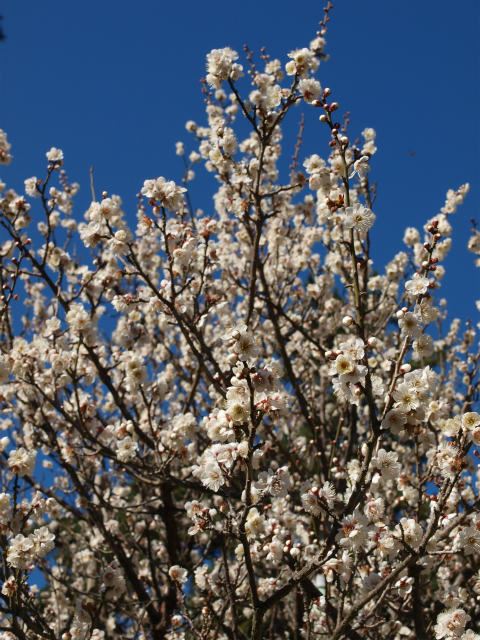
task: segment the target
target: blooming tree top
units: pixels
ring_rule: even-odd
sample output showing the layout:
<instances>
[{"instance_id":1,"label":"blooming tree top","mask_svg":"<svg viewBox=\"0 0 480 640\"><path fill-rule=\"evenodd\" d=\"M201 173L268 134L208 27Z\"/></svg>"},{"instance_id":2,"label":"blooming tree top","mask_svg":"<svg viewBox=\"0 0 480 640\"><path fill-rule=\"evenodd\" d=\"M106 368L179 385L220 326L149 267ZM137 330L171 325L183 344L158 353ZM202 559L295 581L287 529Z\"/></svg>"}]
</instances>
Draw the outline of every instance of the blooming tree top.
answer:
<instances>
[{"instance_id":1,"label":"blooming tree top","mask_svg":"<svg viewBox=\"0 0 480 640\"><path fill-rule=\"evenodd\" d=\"M372 160L377 150L375 129L365 128L358 139L351 133L331 90L321 84L330 2L314 40L280 60L246 51L243 59L229 47L211 50L206 59L206 122L187 122L191 143L177 142L177 154L185 159L184 179L148 178L140 189L136 217L124 212L119 195L92 191L92 201L81 221L73 209L79 186L68 179L63 151L52 146L43 173L26 179L24 194L0 184L0 427L1 639L102 640L117 638L145 639L383 638L480 638L480 526L477 449L480 444L478 325L450 318L439 292L451 243L453 216L468 192L468 183L448 192L444 206L419 228L407 227L402 249L384 266L374 264L370 229L375 225L388 234L388 222L376 215ZM302 127L285 176L282 128L295 125L296 104L315 110L330 135L329 147L305 158ZM217 192L204 211L192 208L188 187L201 163L213 177ZM0 164L13 160L6 133L0 130ZM480 231L473 229L468 249L480 256Z\"/></svg>"}]
</instances>

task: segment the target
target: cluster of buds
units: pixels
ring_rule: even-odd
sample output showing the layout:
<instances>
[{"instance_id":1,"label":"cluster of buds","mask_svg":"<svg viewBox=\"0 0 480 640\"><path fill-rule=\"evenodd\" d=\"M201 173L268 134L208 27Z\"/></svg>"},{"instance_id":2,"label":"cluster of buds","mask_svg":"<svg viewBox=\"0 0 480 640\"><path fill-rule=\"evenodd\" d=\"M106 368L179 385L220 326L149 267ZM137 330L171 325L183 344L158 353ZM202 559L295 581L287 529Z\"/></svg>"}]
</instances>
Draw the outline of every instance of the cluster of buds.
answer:
<instances>
[{"instance_id":1,"label":"cluster of buds","mask_svg":"<svg viewBox=\"0 0 480 640\"><path fill-rule=\"evenodd\" d=\"M436 241L440 240L441 236L441 234L438 229L439 224L438 220L433 220L427 227L427 231L432 234L435 241Z\"/></svg>"},{"instance_id":2,"label":"cluster of buds","mask_svg":"<svg viewBox=\"0 0 480 640\"><path fill-rule=\"evenodd\" d=\"M427 273L430 271L435 271L437 268L438 258L433 256L434 251L438 241L441 239L441 234L438 228L439 223L438 220L433 220L427 227L427 231L432 235L431 242L425 242L423 246L427 254L426 259L422 261L419 273Z\"/></svg>"},{"instance_id":3,"label":"cluster of buds","mask_svg":"<svg viewBox=\"0 0 480 640\"><path fill-rule=\"evenodd\" d=\"M326 115L335 112L340 106L338 102L334 101L328 102L327 98L331 95L331 88L327 87L323 89L321 98L313 102L313 106L320 107L324 109L326 113L320 116L320 122L328 122L330 118ZM339 129L341 124L335 123L332 127Z\"/></svg>"},{"instance_id":4,"label":"cluster of buds","mask_svg":"<svg viewBox=\"0 0 480 640\"><path fill-rule=\"evenodd\" d=\"M300 546L302 546L298 543L294 545L291 539L289 537L285 542L283 549L283 552L288 555L292 556L294 558L298 557L300 554Z\"/></svg>"}]
</instances>

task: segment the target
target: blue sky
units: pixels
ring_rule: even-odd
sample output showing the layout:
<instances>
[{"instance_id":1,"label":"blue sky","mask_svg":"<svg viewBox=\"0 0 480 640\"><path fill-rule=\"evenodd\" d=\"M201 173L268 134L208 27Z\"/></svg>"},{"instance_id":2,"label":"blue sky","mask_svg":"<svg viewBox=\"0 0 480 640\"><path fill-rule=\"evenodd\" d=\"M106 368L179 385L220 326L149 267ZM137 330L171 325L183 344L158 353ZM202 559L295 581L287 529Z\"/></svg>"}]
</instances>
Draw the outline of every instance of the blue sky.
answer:
<instances>
[{"instance_id":1,"label":"blue sky","mask_svg":"<svg viewBox=\"0 0 480 640\"><path fill-rule=\"evenodd\" d=\"M285 58L287 51L310 42L322 13L322 3L311 0L294 3L281 0L244 0L240 3L216 0L174 2L109 0L59 1L4 0L1 7L7 39L0 47L0 81L3 89L0 110L0 126L8 132L15 158L12 167L2 168L1 177L19 189L25 177L43 174L46 150L54 144L65 151L67 173L82 186L76 215L80 217L89 200L88 169L94 164L97 189L120 194L133 216L136 195L145 178L162 175L179 180L183 166L173 151L176 140L189 140L183 125L188 118L202 122L203 105L199 81L204 73L205 55L210 49L229 45L240 50L245 41L253 50L265 45L271 54ZM451 316L475 317L472 290L480 297L480 275L465 247L472 216L480 220L480 189L478 180L480 159L480 128L478 124L480 52L477 42L480 26L479 0L363 0L337 0L327 40L331 60L321 66L319 77L323 85L331 87L342 108L351 111L351 137L370 125L377 130L379 151L373 163L372 179L379 181L374 258L381 263L402 248L402 230L409 225L420 225L442 206L447 189L469 180L473 190L453 220L455 248L449 256L443 294L449 298ZM327 135L315 117L307 119L305 153L327 154ZM202 181L192 185L194 205L209 210L211 192ZM287 144L293 140L296 123L293 119Z\"/></svg>"}]
</instances>

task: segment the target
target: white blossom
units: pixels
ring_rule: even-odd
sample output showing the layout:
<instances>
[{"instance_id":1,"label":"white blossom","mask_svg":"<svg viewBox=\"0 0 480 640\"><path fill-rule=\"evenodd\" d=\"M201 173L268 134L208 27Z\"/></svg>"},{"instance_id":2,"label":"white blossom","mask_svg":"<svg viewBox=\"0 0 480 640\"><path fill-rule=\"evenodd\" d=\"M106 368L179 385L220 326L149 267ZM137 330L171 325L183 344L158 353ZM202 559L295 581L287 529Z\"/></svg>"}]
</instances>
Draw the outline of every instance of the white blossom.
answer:
<instances>
[{"instance_id":1,"label":"white blossom","mask_svg":"<svg viewBox=\"0 0 480 640\"><path fill-rule=\"evenodd\" d=\"M374 224L376 217L373 211L358 203L345 209L345 215L343 223L346 229L354 229L363 232L367 232Z\"/></svg>"}]
</instances>

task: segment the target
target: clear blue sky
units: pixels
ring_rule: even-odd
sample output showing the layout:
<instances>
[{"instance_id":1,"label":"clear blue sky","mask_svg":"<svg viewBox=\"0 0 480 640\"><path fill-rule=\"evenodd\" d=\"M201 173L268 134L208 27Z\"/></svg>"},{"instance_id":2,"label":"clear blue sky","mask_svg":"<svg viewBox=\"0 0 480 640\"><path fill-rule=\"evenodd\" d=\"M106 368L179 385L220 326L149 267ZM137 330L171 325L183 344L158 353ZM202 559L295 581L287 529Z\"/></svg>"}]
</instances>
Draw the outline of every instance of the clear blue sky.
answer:
<instances>
[{"instance_id":1,"label":"clear blue sky","mask_svg":"<svg viewBox=\"0 0 480 640\"><path fill-rule=\"evenodd\" d=\"M7 40L0 44L0 80L2 88L0 126L8 132L15 158L13 166L1 169L3 179L20 189L24 177L42 174L46 150L52 145L64 148L69 176L83 185L76 216L81 216L89 198L88 167L94 164L97 188L122 195L127 209L134 210L134 197L145 178L163 175L175 179L181 176L181 163L174 153L175 140L189 140L183 125L188 118L201 121L203 106L199 80L204 73L205 55L211 48L229 46L239 49L245 41L254 49L265 45L271 54L282 57L293 48L306 45L314 34L324 4L316 1L250 0L235 3L222 0L167 2L160 0L83 0L79 2L64 0L5 0L1 4ZM379 181L379 194L375 210L378 215L375 233L380 242L374 255L381 262L400 249L403 227L420 224L442 207L446 190L468 180L473 188L464 206L454 218L456 247L447 261L448 273L443 291L450 299L450 314L475 317L471 287L480 298L480 272L473 267L473 256L464 250L472 216L480 222L479 64L480 4L479 0L337 0L327 41L332 60L321 66L320 81L332 88L343 109L351 111L351 134L359 133L366 125L377 129L379 151L374 162L373 178ZM317 119L307 121L305 153L327 153L327 138ZM208 210L211 200L205 187L193 184L194 205Z\"/></svg>"}]
</instances>

